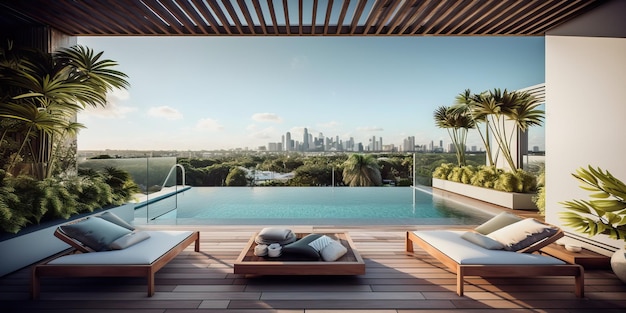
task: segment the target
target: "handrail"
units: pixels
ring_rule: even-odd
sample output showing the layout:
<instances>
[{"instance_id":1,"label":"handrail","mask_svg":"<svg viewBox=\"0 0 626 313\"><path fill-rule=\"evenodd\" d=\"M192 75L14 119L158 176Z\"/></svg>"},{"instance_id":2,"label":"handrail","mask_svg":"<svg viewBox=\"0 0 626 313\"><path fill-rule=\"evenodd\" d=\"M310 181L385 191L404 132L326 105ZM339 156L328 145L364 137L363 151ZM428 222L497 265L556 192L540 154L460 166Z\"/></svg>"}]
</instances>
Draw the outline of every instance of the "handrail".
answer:
<instances>
[{"instance_id":1,"label":"handrail","mask_svg":"<svg viewBox=\"0 0 626 313\"><path fill-rule=\"evenodd\" d=\"M180 164L176 163L178 164L174 164L171 168L163 183L161 188L165 187L166 182L167 182L171 175L173 170L177 167L180 167L182 172L182 186L185 187L185 171L184 167Z\"/></svg>"}]
</instances>

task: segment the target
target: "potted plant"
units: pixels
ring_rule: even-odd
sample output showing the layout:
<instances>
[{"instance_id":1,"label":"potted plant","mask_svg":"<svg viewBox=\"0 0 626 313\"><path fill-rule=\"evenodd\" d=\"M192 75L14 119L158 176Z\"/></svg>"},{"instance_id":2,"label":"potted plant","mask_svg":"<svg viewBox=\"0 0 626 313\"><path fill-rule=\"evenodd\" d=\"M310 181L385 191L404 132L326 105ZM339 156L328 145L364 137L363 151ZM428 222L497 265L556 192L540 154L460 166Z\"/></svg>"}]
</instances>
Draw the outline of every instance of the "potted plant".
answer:
<instances>
[{"instance_id":1,"label":"potted plant","mask_svg":"<svg viewBox=\"0 0 626 313\"><path fill-rule=\"evenodd\" d=\"M561 212L560 216L565 226L569 226L580 232L589 236L604 234L611 238L624 241L626 237L626 184L613 176L610 172L588 166L588 169L580 168L573 175L581 184L581 188L591 192L589 200L576 200L560 202L569 211ZM626 284L626 249L623 247L615 252L611 258L611 265L614 272Z\"/></svg>"}]
</instances>

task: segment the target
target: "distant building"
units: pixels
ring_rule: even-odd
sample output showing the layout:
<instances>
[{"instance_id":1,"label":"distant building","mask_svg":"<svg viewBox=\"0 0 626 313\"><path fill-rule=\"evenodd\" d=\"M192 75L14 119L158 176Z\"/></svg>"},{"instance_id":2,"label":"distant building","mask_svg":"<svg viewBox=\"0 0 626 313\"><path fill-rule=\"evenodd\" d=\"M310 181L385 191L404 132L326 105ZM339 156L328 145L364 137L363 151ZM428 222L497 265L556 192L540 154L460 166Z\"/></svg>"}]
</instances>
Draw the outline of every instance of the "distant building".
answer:
<instances>
[{"instance_id":1,"label":"distant building","mask_svg":"<svg viewBox=\"0 0 626 313\"><path fill-rule=\"evenodd\" d=\"M292 151L293 149L293 142L291 138L291 134L290 132L286 132L285 137L284 145L285 151Z\"/></svg>"},{"instance_id":2,"label":"distant building","mask_svg":"<svg viewBox=\"0 0 626 313\"><path fill-rule=\"evenodd\" d=\"M304 151L308 151L309 149L309 138L308 129L306 128L304 128L303 141L302 146L302 150Z\"/></svg>"},{"instance_id":3,"label":"distant building","mask_svg":"<svg viewBox=\"0 0 626 313\"><path fill-rule=\"evenodd\" d=\"M448 152L451 153L456 153L456 146L455 148L454 144L450 143L448 146Z\"/></svg>"}]
</instances>

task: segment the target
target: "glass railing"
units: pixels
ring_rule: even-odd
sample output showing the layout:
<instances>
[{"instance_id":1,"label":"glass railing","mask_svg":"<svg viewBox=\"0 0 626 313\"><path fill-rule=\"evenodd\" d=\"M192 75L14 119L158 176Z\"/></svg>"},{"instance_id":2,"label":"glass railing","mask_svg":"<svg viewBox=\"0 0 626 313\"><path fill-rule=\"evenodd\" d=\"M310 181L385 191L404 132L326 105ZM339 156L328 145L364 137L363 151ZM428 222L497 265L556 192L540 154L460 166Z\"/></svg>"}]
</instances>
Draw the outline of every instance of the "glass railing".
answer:
<instances>
[{"instance_id":1,"label":"glass railing","mask_svg":"<svg viewBox=\"0 0 626 313\"><path fill-rule=\"evenodd\" d=\"M158 218L167 218L167 216L176 210L178 193L184 189L184 170L182 166L176 165L176 157L158 157L156 158L123 158L101 159L92 159L82 160L78 162L78 169L90 169L98 171L102 171L107 168L111 167L125 171L129 173L133 180L141 188L141 193L136 195L135 220L140 222L149 223Z\"/></svg>"}]
</instances>

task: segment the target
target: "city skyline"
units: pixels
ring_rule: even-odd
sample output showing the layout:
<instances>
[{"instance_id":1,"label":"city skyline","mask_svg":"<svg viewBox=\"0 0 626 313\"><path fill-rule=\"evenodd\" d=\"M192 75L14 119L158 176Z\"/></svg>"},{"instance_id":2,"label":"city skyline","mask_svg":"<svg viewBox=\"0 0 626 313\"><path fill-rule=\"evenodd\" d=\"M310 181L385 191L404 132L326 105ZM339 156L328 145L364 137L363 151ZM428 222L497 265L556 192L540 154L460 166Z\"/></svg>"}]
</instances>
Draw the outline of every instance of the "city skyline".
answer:
<instances>
[{"instance_id":1,"label":"city skyline","mask_svg":"<svg viewBox=\"0 0 626 313\"><path fill-rule=\"evenodd\" d=\"M379 152L454 152L455 148L451 141L449 142L442 140L436 142L433 139L426 143L419 143L415 141L415 136L407 136L399 146L393 143L385 144L383 137L372 136L366 145L362 142L356 142L353 136L347 139L341 138L337 135L328 137L321 132L316 136L312 134L305 128L301 140L294 139L289 131L282 135L280 141L268 142L266 146L261 146L254 150L273 152ZM485 152L483 145L466 145L466 152ZM529 152L540 152L539 146L535 145L530 145Z\"/></svg>"},{"instance_id":2,"label":"city skyline","mask_svg":"<svg viewBox=\"0 0 626 313\"><path fill-rule=\"evenodd\" d=\"M476 93L495 88L516 90L544 82L544 37L448 37L374 38L370 37L234 38L174 38L78 37L78 43L98 51L104 51L103 57L117 61L119 70L129 75L130 90L110 93L107 108L89 108L79 114L78 121L88 126L78 134L78 150L134 149L139 150L209 150L256 149L278 140L288 130L294 138L302 138L304 128L315 135L321 132L367 144L372 137L383 137L386 144L402 145L404 139L413 135L420 144L443 140L449 142L447 131L436 127L432 116L436 107L454 104L455 97L467 88ZM543 131L538 130L535 137L531 132L531 145L544 146ZM467 146L481 145L476 131L470 131Z\"/></svg>"}]
</instances>

